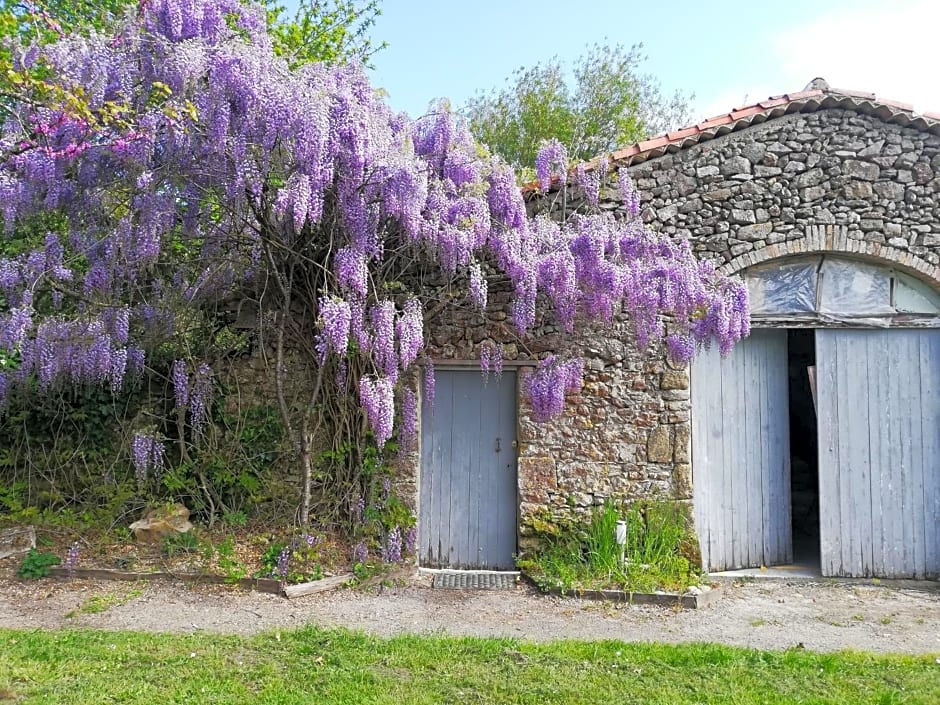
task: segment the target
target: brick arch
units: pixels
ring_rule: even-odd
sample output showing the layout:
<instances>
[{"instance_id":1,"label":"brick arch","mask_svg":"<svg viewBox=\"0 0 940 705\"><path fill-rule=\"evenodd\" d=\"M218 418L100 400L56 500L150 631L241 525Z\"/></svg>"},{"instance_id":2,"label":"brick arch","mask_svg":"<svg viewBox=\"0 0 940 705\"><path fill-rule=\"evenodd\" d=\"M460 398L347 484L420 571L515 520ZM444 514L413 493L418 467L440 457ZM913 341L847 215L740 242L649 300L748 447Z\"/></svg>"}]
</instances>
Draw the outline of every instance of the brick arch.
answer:
<instances>
[{"instance_id":1,"label":"brick arch","mask_svg":"<svg viewBox=\"0 0 940 705\"><path fill-rule=\"evenodd\" d=\"M822 226L808 226L805 237L775 244L738 256L717 269L723 274L736 274L752 266L775 259L805 254L842 253L847 255L889 263L895 268L927 283L940 291L940 267L931 264L907 251L878 243L852 239L847 236L848 228L844 225L826 225Z\"/></svg>"}]
</instances>

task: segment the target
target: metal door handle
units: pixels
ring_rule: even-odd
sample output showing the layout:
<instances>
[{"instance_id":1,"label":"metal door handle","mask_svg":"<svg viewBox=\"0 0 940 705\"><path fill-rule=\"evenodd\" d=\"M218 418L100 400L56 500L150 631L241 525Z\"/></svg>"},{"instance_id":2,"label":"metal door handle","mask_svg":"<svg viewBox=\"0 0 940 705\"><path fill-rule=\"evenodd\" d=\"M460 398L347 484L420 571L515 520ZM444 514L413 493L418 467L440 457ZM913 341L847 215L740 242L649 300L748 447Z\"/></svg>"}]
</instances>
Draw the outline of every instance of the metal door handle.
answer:
<instances>
[{"instance_id":1,"label":"metal door handle","mask_svg":"<svg viewBox=\"0 0 940 705\"><path fill-rule=\"evenodd\" d=\"M501 440L498 436L496 439L496 443L495 450L497 453L501 452L501 444L500 442Z\"/></svg>"}]
</instances>

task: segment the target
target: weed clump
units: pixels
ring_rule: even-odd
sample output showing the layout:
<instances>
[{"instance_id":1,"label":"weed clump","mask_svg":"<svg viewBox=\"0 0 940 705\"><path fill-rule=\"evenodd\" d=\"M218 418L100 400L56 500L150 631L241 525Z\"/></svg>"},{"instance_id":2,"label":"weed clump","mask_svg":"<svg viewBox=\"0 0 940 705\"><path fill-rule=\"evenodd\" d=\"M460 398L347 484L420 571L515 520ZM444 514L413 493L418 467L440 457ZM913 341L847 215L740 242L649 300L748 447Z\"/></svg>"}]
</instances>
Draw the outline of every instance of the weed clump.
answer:
<instances>
[{"instance_id":1,"label":"weed clump","mask_svg":"<svg viewBox=\"0 0 940 705\"><path fill-rule=\"evenodd\" d=\"M543 589L559 589L566 591L589 589L618 589L630 592L654 592L658 590L683 593L690 587L700 583L701 571L688 559L694 552L695 540L681 507L674 502L659 500L648 500L619 504L609 499L603 506L594 510L590 522L553 526L550 531L539 531L542 546L530 555L523 555L517 561L517 566ZM617 540L617 521L625 522L626 541L622 546Z\"/></svg>"}]
</instances>

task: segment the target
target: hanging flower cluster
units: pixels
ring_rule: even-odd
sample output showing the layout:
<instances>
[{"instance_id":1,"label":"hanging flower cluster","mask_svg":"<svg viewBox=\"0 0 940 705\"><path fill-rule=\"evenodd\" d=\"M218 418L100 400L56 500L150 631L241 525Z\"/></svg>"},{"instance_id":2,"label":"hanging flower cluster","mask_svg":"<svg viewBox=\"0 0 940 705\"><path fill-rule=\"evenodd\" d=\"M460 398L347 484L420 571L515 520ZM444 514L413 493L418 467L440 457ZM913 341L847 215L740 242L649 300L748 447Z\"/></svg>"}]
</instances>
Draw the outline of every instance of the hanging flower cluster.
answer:
<instances>
[{"instance_id":1,"label":"hanging flower cluster","mask_svg":"<svg viewBox=\"0 0 940 705\"><path fill-rule=\"evenodd\" d=\"M54 67L54 80L69 90L80 87L91 112L120 108L127 118L106 130L77 118L68 106L25 100L12 104L0 130L0 204L5 232L15 233L49 212L64 216L62 229L47 236L42 249L0 258L0 292L8 307L0 312L0 350L19 355L15 369L0 369L0 404L13 387L36 377L41 385L106 384L115 389L144 366L147 352L173 336L189 311L233 294L276 265L270 253L287 253L291 268L308 267L321 282L314 306L318 327L313 343L318 365L356 352L371 370L357 382L361 405L380 445L394 435L396 386L425 351L423 289L385 281L389 253L407 246L426 272L467 273L468 297L479 309L487 306L487 281L480 263L494 267L512 286L511 320L521 336L531 331L542 298L569 332L579 320L608 321L621 310L631 316L640 345L664 336L663 313L676 321L666 345L674 357L687 361L698 346L716 340L724 352L748 331L745 288L696 261L687 245L650 234L636 217L622 221L607 215L581 216L560 224L546 217L528 218L512 169L476 146L465 123L443 104L418 121L393 113L369 84L361 67L308 65L293 70L274 53L261 7L237 0L154 0L141 4L112 35L65 36L49 44L22 48L16 55ZM543 363L528 385L539 419L559 414L565 393L580 386L581 364L554 359ZM173 364L172 379L177 408L188 407L196 430L206 421L212 371L200 366L190 380L184 367ZM555 140L540 152L536 166L542 190L567 179L567 155ZM144 475L156 464L153 441L139 435L134 442L135 467ZM581 169L576 176L594 201L605 174ZM619 182L629 214L637 215L640 196L622 173ZM433 403L433 368L424 373L425 403ZM411 396L404 395L404 422L412 424ZM502 355L489 362L498 375Z\"/></svg>"},{"instance_id":2,"label":"hanging flower cluster","mask_svg":"<svg viewBox=\"0 0 940 705\"><path fill-rule=\"evenodd\" d=\"M132 459L138 484L143 484L151 474L160 475L165 465L165 449L162 441L147 433L136 433L131 443Z\"/></svg>"},{"instance_id":3,"label":"hanging flower cluster","mask_svg":"<svg viewBox=\"0 0 940 705\"><path fill-rule=\"evenodd\" d=\"M525 383L532 410L532 418L538 422L546 421L561 414L566 394L577 392L581 389L583 374L583 363L581 359L562 360L554 356L550 356L540 362L535 372L528 376Z\"/></svg>"}]
</instances>

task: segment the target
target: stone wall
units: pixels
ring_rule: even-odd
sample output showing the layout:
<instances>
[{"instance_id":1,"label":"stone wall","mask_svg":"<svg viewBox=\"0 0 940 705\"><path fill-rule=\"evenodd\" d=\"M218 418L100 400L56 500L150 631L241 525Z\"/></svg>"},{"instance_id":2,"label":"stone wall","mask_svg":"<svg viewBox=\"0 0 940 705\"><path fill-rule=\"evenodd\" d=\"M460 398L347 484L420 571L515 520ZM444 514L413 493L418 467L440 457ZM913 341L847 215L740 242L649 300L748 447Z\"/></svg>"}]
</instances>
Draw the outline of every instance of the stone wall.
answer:
<instances>
[{"instance_id":1,"label":"stone wall","mask_svg":"<svg viewBox=\"0 0 940 705\"><path fill-rule=\"evenodd\" d=\"M940 137L910 128L904 128L849 110L823 110L815 113L787 115L635 166L628 169L643 196L643 218L652 229L691 240L696 254L719 261L730 272L768 259L808 251L838 250L893 262L926 280L940 281ZM618 208L615 192L607 190L605 208Z\"/></svg>"},{"instance_id":2,"label":"stone wall","mask_svg":"<svg viewBox=\"0 0 940 705\"><path fill-rule=\"evenodd\" d=\"M503 347L506 368L515 369L519 375L517 438L520 529L523 547L532 518L584 516L608 497L631 498L663 497L691 500L689 401L689 380L687 370L669 365L659 347L642 352L636 349L628 322L620 319L610 328L580 327L574 336L564 334L551 315L540 311L533 334L520 341L508 320L511 296L498 280L490 280L490 304L486 314L450 307L429 324L431 353L437 367L479 360L482 346L498 343ZM548 423L535 423L521 388L537 360L551 353L584 357L585 383L581 393L568 397L563 416ZM402 457L396 486L404 496L413 497L413 507L420 507L420 450Z\"/></svg>"},{"instance_id":3,"label":"stone wall","mask_svg":"<svg viewBox=\"0 0 940 705\"><path fill-rule=\"evenodd\" d=\"M884 260L940 287L940 138L848 110L826 110L774 119L628 168L642 196L641 216L651 229L691 241L697 255L715 260L725 272L735 272L762 261L803 252L840 251ZM547 512L555 516L583 514L609 496L691 498L689 373L668 365L660 349L638 352L628 327L622 321L609 330L580 331L573 342L548 323L525 341L514 340L508 322L508 293L494 288L486 327L481 314L452 313L431 323L432 353L439 360L477 360L487 332L495 329L508 361L526 374L526 363L552 351L580 355L587 361L583 392L569 399L564 416L548 424L534 424L520 395L518 430L519 501L523 547L529 521ZM413 456L401 481L417 493L418 456ZM613 186L602 190L601 208L614 211L622 206Z\"/></svg>"}]
</instances>

